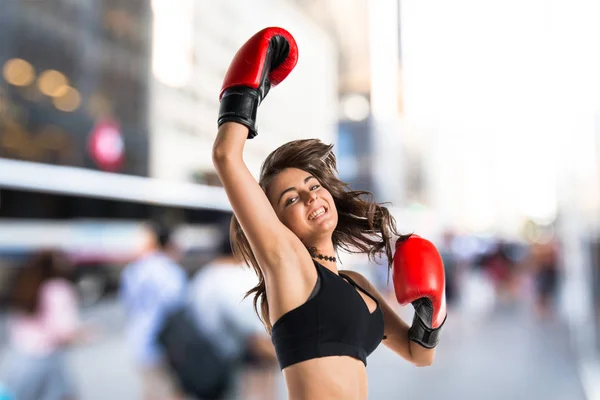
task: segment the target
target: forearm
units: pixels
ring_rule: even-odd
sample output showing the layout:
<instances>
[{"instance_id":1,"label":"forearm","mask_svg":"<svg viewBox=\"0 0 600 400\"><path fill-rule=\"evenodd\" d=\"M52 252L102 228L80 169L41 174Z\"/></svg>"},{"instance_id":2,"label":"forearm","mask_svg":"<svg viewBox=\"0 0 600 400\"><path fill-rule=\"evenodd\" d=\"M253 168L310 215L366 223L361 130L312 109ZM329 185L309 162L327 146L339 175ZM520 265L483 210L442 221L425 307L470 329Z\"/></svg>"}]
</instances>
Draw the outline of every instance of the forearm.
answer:
<instances>
[{"instance_id":1,"label":"forearm","mask_svg":"<svg viewBox=\"0 0 600 400\"><path fill-rule=\"evenodd\" d=\"M409 348L411 356L411 360L413 364L419 367L423 367L432 365L435 357L435 348L431 349L426 348L413 341L409 340Z\"/></svg>"},{"instance_id":2,"label":"forearm","mask_svg":"<svg viewBox=\"0 0 600 400\"><path fill-rule=\"evenodd\" d=\"M229 159L242 159L243 148L247 140L248 128L241 124L234 122L226 122L220 126L213 147L213 163L218 170L218 165Z\"/></svg>"},{"instance_id":3,"label":"forearm","mask_svg":"<svg viewBox=\"0 0 600 400\"><path fill-rule=\"evenodd\" d=\"M396 326L392 332L388 328L387 336L383 343L394 352L413 364L419 367L431 366L435 357L435 349L428 349L409 339L408 328L409 328L403 321L401 325Z\"/></svg>"}]
</instances>

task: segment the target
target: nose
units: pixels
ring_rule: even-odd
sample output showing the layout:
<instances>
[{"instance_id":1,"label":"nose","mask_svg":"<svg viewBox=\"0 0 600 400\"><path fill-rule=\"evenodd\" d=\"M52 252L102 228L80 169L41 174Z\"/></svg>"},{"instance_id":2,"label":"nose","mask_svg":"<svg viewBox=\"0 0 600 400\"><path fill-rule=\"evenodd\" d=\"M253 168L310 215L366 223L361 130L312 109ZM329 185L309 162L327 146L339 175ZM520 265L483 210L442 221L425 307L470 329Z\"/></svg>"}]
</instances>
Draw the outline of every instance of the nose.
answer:
<instances>
[{"instance_id":1,"label":"nose","mask_svg":"<svg viewBox=\"0 0 600 400\"><path fill-rule=\"evenodd\" d=\"M315 200L317 199L317 195L316 191L310 191L312 192L308 192L307 199L307 204L311 204Z\"/></svg>"}]
</instances>

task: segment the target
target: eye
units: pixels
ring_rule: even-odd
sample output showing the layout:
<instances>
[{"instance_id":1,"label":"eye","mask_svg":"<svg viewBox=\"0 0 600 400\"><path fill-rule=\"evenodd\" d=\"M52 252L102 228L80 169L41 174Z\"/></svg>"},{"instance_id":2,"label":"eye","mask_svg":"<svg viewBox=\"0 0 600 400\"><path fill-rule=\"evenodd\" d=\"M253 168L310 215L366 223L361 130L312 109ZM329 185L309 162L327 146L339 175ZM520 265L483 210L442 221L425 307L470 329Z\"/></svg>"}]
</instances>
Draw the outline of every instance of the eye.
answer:
<instances>
[{"instance_id":1,"label":"eye","mask_svg":"<svg viewBox=\"0 0 600 400\"><path fill-rule=\"evenodd\" d=\"M293 198L289 198L285 203L285 207L286 206L293 204L295 201L296 203L297 197L291 197Z\"/></svg>"},{"instance_id":2,"label":"eye","mask_svg":"<svg viewBox=\"0 0 600 400\"><path fill-rule=\"evenodd\" d=\"M309 189L312 191L317 189L320 188L320 185L314 185Z\"/></svg>"}]
</instances>

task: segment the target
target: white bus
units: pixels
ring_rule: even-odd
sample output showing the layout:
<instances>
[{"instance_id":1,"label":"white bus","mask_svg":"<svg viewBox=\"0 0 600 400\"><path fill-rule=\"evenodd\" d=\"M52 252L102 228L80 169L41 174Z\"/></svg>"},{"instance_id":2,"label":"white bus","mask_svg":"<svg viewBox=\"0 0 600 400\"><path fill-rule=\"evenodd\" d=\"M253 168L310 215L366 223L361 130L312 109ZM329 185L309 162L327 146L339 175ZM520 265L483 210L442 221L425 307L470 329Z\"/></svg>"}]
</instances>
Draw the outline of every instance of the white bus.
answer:
<instances>
[{"instance_id":1,"label":"white bus","mask_svg":"<svg viewBox=\"0 0 600 400\"><path fill-rule=\"evenodd\" d=\"M231 209L223 188L198 184L168 182L147 178L35 163L0 159L0 300L5 298L6 290L16 269L27 255L40 248L58 248L68 255L76 268L74 278L86 304L95 303L108 290L116 286L121 268L133 258L140 244L143 223L150 220L177 223L175 239L184 256L182 264L191 273L208 258L217 238L215 234L216 225L231 216Z\"/></svg>"}]
</instances>

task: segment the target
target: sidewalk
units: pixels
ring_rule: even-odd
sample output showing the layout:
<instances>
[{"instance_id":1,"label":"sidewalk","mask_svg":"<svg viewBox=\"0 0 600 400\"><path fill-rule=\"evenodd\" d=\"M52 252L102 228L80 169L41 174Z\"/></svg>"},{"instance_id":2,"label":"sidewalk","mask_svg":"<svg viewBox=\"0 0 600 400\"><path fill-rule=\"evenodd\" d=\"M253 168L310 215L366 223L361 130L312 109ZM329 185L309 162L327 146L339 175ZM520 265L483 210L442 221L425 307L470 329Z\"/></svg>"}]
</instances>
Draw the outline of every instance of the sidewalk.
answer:
<instances>
[{"instance_id":1,"label":"sidewalk","mask_svg":"<svg viewBox=\"0 0 600 400\"><path fill-rule=\"evenodd\" d=\"M372 399L383 400L397 398L428 400L480 400L511 399L582 400L586 397L578 375L577 363L570 349L566 329L561 323L537 324L528 318L528 314L518 309L494 314L476 324L465 326L458 314L449 320L433 366L421 369L410 366L386 350L379 349L371 362L369 370Z\"/></svg>"},{"instance_id":2,"label":"sidewalk","mask_svg":"<svg viewBox=\"0 0 600 400\"><path fill-rule=\"evenodd\" d=\"M409 399L414 400L528 400L532 399L559 400L586 400L582 381L599 385L600 370L594 364L579 366L570 346L566 327L559 322L537 324L525 308L501 311L478 319L450 313L434 365L426 368L416 368L381 345L368 360L369 400ZM123 315L115 302L110 300L87 312L86 318L106 326L106 334L99 343L75 349L70 353L71 368L81 392L81 400L112 399L134 400L139 398L139 378L132 366L122 331ZM410 322L412 312L409 306L400 311L403 318ZM283 378L279 380L280 399L287 399ZM594 393L590 392L588 400L595 400ZM0 345L0 354L4 347Z\"/></svg>"}]
</instances>

